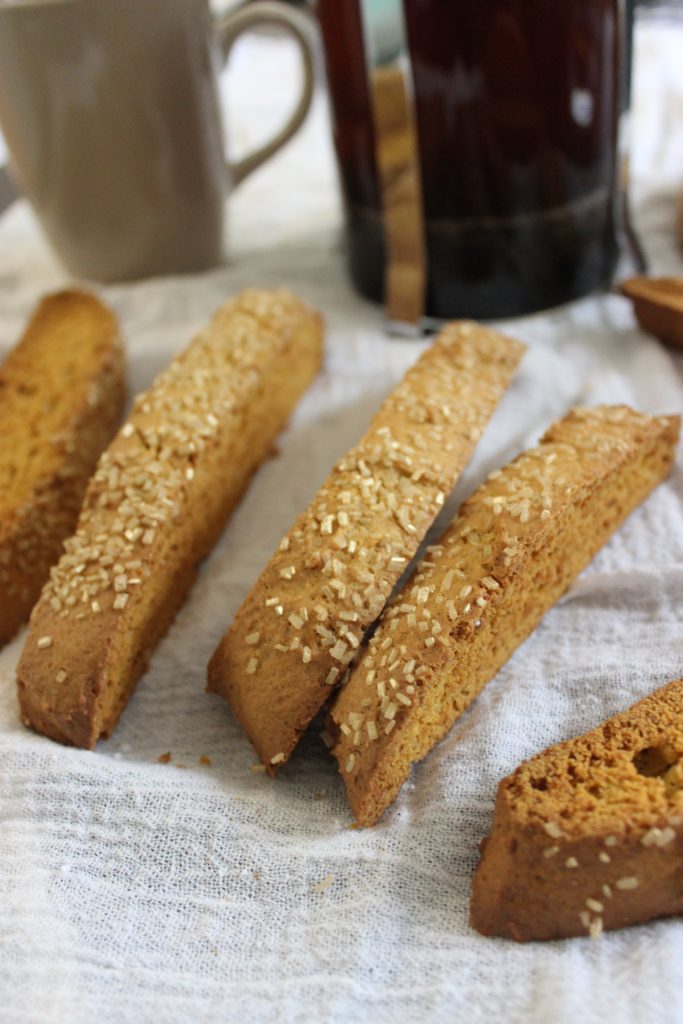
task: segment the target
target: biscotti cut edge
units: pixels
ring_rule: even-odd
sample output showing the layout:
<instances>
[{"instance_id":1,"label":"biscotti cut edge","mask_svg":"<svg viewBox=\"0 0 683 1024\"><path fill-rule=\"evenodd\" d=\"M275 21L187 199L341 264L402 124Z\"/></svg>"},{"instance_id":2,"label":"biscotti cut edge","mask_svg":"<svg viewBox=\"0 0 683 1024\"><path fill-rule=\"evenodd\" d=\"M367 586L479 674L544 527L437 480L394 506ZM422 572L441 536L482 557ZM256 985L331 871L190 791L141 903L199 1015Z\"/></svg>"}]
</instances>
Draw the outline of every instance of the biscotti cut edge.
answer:
<instances>
[{"instance_id":1,"label":"biscotti cut edge","mask_svg":"<svg viewBox=\"0 0 683 1024\"><path fill-rule=\"evenodd\" d=\"M597 937L603 932L683 912L683 679L669 684L586 734L547 749L521 766L499 784L491 836L482 844L482 856L474 878L470 920L474 928L484 935L499 935L519 941L542 940L584 935Z\"/></svg>"},{"instance_id":2,"label":"biscotti cut edge","mask_svg":"<svg viewBox=\"0 0 683 1024\"><path fill-rule=\"evenodd\" d=\"M87 493L79 525L32 615L30 629L18 669L18 690L24 723L60 742L92 748L99 737L110 734L157 642L165 633L195 578L198 563L208 553L258 465L268 454L273 440L320 366L322 325L319 316L285 290L270 292L248 291L229 301L136 402L132 414L102 458Z\"/></svg>"},{"instance_id":3,"label":"biscotti cut edge","mask_svg":"<svg viewBox=\"0 0 683 1024\"><path fill-rule=\"evenodd\" d=\"M361 442L340 459L306 511L297 519L254 585L209 663L209 688L225 696L265 766L271 773L287 761L300 736L326 701L359 648L365 632L380 613L390 593L459 476L512 377L525 349L520 343L468 321L447 326L381 406Z\"/></svg>"},{"instance_id":4,"label":"biscotti cut edge","mask_svg":"<svg viewBox=\"0 0 683 1024\"><path fill-rule=\"evenodd\" d=\"M69 289L45 297L33 313L18 344L10 352L0 370L0 594L0 646L9 641L29 615L53 566L60 557L63 542L74 530L88 480L122 418L125 396L124 352L115 315L94 295Z\"/></svg>"},{"instance_id":5,"label":"biscotti cut edge","mask_svg":"<svg viewBox=\"0 0 683 1024\"><path fill-rule=\"evenodd\" d=\"M331 729L335 742L334 750L357 823L372 826L393 801L411 769L441 739L617 527L671 469L679 427L679 417L647 417L622 406L575 410L550 428L540 444L495 473L463 504L459 515L387 609L369 645L331 709Z\"/></svg>"}]
</instances>

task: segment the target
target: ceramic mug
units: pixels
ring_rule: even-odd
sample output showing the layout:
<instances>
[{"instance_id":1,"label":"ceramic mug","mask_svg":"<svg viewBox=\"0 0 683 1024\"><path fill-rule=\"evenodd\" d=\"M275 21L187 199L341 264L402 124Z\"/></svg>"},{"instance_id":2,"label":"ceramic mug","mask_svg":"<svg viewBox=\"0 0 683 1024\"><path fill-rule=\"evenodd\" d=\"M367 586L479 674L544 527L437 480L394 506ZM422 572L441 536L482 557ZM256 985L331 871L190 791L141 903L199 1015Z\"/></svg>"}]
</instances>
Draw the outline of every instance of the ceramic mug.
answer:
<instances>
[{"instance_id":1,"label":"ceramic mug","mask_svg":"<svg viewBox=\"0 0 683 1024\"><path fill-rule=\"evenodd\" d=\"M13 176L32 205L50 241L71 274L106 282L205 269L222 262L225 196L294 134L306 116L314 90L308 19L278 2L257 2L214 19L205 0L0 0L0 124L8 146ZM236 39L244 31L263 24L288 32L298 45L303 69L302 93L287 123L270 141L238 162L226 162L217 77Z\"/></svg>"}]
</instances>

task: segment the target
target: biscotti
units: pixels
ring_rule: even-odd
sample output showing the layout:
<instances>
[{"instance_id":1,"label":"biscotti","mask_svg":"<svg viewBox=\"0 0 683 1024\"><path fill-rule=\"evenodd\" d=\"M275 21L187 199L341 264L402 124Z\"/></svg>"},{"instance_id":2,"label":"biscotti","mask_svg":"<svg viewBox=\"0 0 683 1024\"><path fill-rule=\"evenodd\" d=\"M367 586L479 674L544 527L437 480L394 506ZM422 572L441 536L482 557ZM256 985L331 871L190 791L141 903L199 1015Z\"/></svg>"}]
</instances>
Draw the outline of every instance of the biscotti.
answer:
<instances>
[{"instance_id":1,"label":"biscotti","mask_svg":"<svg viewBox=\"0 0 683 1024\"><path fill-rule=\"evenodd\" d=\"M34 313L19 343L9 354L0 372L0 645L9 640L28 617L53 564L59 559L64 541L74 530L87 483L101 454L113 436L121 418L125 399L124 356L117 322L111 311L93 295L75 291L65 291L45 297Z\"/></svg>"},{"instance_id":2,"label":"biscotti","mask_svg":"<svg viewBox=\"0 0 683 1024\"><path fill-rule=\"evenodd\" d=\"M627 515L670 470L679 428L678 417L652 418L621 406L576 410L550 428L540 444L495 473L464 503L456 520L427 555L385 613L367 649L332 708L334 748L354 815L360 825L373 825L392 802L414 763L424 757L502 666Z\"/></svg>"},{"instance_id":3,"label":"biscotti","mask_svg":"<svg viewBox=\"0 0 683 1024\"><path fill-rule=\"evenodd\" d=\"M113 728L156 643L163 636L193 582L199 561L208 553L257 466L269 452L273 440L320 366L322 329L320 317L288 292L246 291L220 309L211 322L137 400L130 417L103 456L87 492L79 523L35 608L18 670L18 687L22 718L27 725L61 742L90 748Z\"/></svg>"},{"instance_id":4,"label":"biscotti","mask_svg":"<svg viewBox=\"0 0 683 1024\"><path fill-rule=\"evenodd\" d=\"M287 760L302 733L325 702L357 652L366 630L375 620L466 463L513 374L524 350L521 344L473 323L448 325L383 404L363 439L338 462L306 511L298 518L255 584L211 660L209 668L209 689L225 695L263 762L271 772Z\"/></svg>"},{"instance_id":5,"label":"biscotti","mask_svg":"<svg viewBox=\"0 0 683 1024\"><path fill-rule=\"evenodd\" d=\"M675 681L583 736L550 748L522 765L499 785L491 837L483 843L481 860L475 876L471 909L471 925L483 934L504 936L519 941L586 935L599 936L600 932L683 912L683 680Z\"/></svg>"}]
</instances>

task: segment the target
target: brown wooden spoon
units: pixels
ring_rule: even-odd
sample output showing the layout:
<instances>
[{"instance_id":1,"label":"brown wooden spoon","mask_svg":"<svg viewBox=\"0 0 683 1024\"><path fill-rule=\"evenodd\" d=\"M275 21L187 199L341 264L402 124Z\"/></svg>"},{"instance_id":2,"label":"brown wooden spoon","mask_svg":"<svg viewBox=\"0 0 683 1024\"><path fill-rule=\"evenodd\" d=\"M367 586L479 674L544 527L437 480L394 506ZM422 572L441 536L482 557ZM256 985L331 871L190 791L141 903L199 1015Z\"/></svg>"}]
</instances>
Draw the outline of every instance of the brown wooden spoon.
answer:
<instances>
[{"instance_id":1,"label":"brown wooden spoon","mask_svg":"<svg viewBox=\"0 0 683 1024\"><path fill-rule=\"evenodd\" d=\"M621 283L618 290L632 301L636 318L642 330L655 336L664 343L683 350L683 277L662 277L658 278L634 277Z\"/></svg>"}]
</instances>

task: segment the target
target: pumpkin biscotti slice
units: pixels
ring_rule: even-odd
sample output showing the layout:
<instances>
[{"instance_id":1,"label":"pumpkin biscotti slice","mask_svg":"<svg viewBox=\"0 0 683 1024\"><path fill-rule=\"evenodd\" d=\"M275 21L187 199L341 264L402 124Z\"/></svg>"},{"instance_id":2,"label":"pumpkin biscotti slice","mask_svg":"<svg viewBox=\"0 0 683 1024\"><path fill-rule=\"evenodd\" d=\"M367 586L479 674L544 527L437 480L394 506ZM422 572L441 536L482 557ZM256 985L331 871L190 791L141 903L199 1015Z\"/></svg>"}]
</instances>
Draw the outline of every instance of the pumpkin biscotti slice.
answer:
<instances>
[{"instance_id":1,"label":"pumpkin biscotti slice","mask_svg":"<svg viewBox=\"0 0 683 1024\"><path fill-rule=\"evenodd\" d=\"M587 734L552 747L522 765L499 784L491 836L483 843L481 860L474 881L470 923L483 934L504 936L518 941L541 940L583 935L599 936L604 929L615 929L661 917L683 914L683 680L674 681Z\"/></svg>"},{"instance_id":2,"label":"pumpkin biscotti slice","mask_svg":"<svg viewBox=\"0 0 683 1024\"><path fill-rule=\"evenodd\" d=\"M366 629L373 623L461 472L514 373L524 349L519 343L472 323L449 324L383 404L363 439L338 462L306 511L298 519L255 584L209 664L209 688L226 696L262 761L271 772L287 760L304 730L332 693L332 689L357 652Z\"/></svg>"},{"instance_id":3,"label":"pumpkin biscotti slice","mask_svg":"<svg viewBox=\"0 0 683 1024\"><path fill-rule=\"evenodd\" d=\"M433 546L384 615L368 647L333 706L331 716L337 757L357 823L372 826L392 803L415 762L423 758L444 735L623 520L669 472L679 429L679 417L653 418L620 406L575 410L548 430L538 447L524 453L503 469L495 471L464 505L438 545Z\"/></svg>"},{"instance_id":4,"label":"pumpkin biscotti slice","mask_svg":"<svg viewBox=\"0 0 683 1024\"><path fill-rule=\"evenodd\" d=\"M137 400L130 417L103 456L88 490L75 536L71 537L32 615L30 629L18 669L19 700L25 724L60 742L92 749L99 737L110 734L157 642L163 636L196 576L198 562L209 552L252 475L320 365L322 325L320 317L288 292L246 291L220 309L210 323Z\"/></svg>"},{"instance_id":5,"label":"pumpkin biscotti slice","mask_svg":"<svg viewBox=\"0 0 683 1024\"><path fill-rule=\"evenodd\" d=\"M74 530L87 483L121 419L125 397L124 355L116 319L110 310L93 295L76 291L65 291L45 297L31 318L22 337L0 369L0 645L9 640L28 617L53 564L59 559L64 541Z\"/></svg>"}]
</instances>

